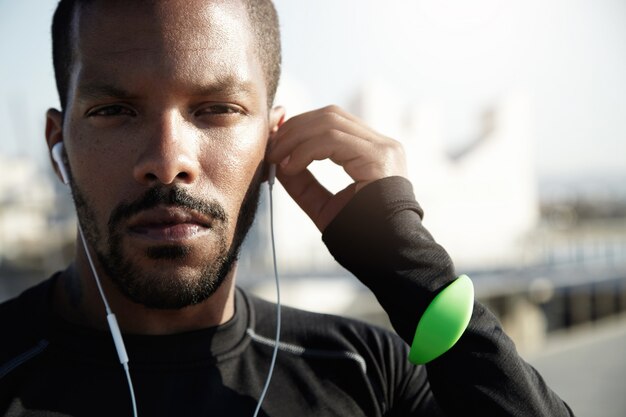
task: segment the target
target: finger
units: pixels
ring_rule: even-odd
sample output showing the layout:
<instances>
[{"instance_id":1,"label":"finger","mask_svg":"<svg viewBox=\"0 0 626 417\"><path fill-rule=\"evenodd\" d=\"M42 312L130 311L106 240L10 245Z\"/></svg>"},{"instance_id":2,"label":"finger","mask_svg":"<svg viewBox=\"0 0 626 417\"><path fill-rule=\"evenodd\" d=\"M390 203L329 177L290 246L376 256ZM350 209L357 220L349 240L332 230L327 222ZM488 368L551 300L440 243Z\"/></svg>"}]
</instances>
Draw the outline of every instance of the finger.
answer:
<instances>
[{"instance_id":1,"label":"finger","mask_svg":"<svg viewBox=\"0 0 626 417\"><path fill-rule=\"evenodd\" d=\"M305 127L312 127L320 124L325 121L332 125L335 124L339 125L348 124L358 127L366 134L377 134L361 120L336 106L328 106L323 108L301 114L294 117L286 121L281 127L277 133L278 138L289 135L295 130L299 130Z\"/></svg>"},{"instance_id":2,"label":"finger","mask_svg":"<svg viewBox=\"0 0 626 417\"><path fill-rule=\"evenodd\" d=\"M273 137L274 141L268 157L275 162L279 162L289 154L293 148L300 142L307 139L307 137L320 135L327 127L327 122L324 122L325 115L316 111L313 111L296 116L283 124Z\"/></svg>"},{"instance_id":3,"label":"finger","mask_svg":"<svg viewBox=\"0 0 626 417\"><path fill-rule=\"evenodd\" d=\"M355 194L356 187L355 184L351 184L341 191L334 195L324 188L317 180L309 170L305 170L294 176L285 176L279 169L277 177L285 189L294 200L311 219L319 230L323 232L328 225L345 206Z\"/></svg>"},{"instance_id":4,"label":"finger","mask_svg":"<svg viewBox=\"0 0 626 417\"><path fill-rule=\"evenodd\" d=\"M377 136L367 127L353 122L353 121L336 114L318 114L315 116L311 116L304 120L299 121L297 125L293 124L288 130L282 130L286 124L277 132L273 139L272 147L268 153L268 157L271 162L279 163L285 158L297 147L302 143L313 139L322 141L331 140L335 137L341 137L343 133L359 138L360 140L373 141L377 141Z\"/></svg>"},{"instance_id":5,"label":"finger","mask_svg":"<svg viewBox=\"0 0 626 417\"><path fill-rule=\"evenodd\" d=\"M282 135L287 134L294 129L299 129L304 124L309 124L316 121L321 118L334 115L338 116L342 116L340 112L335 110L336 106L327 106L322 108L302 113L291 118L285 121L281 127L279 134L279 136ZM343 117L349 120L349 118Z\"/></svg>"},{"instance_id":6,"label":"finger","mask_svg":"<svg viewBox=\"0 0 626 417\"><path fill-rule=\"evenodd\" d=\"M312 138L302 142L293 150L288 159L282 161L281 166L285 174L292 175L301 171L314 161L328 159L341 166L350 177L357 182L370 181L391 176L407 176L403 148L398 142L388 138L378 141L369 141L357 136L347 134L341 131L332 130L325 134L323 138Z\"/></svg>"},{"instance_id":7,"label":"finger","mask_svg":"<svg viewBox=\"0 0 626 417\"><path fill-rule=\"evenodd\" d=\"M312 137L300 142L298 145L291 153L288 160L283 160L281 164L284 173L288 175L293 175L303 170L315 160L323 160L328 159L341 166L356 180L360 180L360 175L357 168L359 164L358 160L364 160L375 153L375 146L371 143L357 136L354 136L338 130L332 130L319 137Z\"/></svg>"},{"instance_id":8,"label":"finger","mask_svg":"<svg viewBox=\"0 0 626 417\"><path fill-rule=\"evenodd\" d=\"M323 208L331 199L333 194L320 184L309 170L302 171L296 175L285 175L280 167L277 171L277 178L291 197L299 206L314 222L318 229L323 230L322 225L325 229L325 225L321 224L319 218Z\"/></svg>"}]
</instances>

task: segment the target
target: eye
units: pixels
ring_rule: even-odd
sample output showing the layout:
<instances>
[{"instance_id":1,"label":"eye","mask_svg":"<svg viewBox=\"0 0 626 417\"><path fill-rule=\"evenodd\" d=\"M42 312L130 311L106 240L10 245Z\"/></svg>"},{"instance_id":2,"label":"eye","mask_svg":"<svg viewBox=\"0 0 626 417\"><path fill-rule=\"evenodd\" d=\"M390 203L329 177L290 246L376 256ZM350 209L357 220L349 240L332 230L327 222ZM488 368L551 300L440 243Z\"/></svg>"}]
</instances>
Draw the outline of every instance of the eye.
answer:
<instances>
[{"instance_id":1,"label":"eye","mask_svg":"<svg viewBox=\"0 0 626 417\"><path fill-rule=\"evenodd\" d=\"M115 104L117 105L109 105L97 107L87 112L87 117L102 117L125 116L135 116L136 114L134 111L126 106Z\"/></svg>"},{"instance_id":2,"label":"eye","mask_svg":"<svg viewBox=\"0 0 626 417\"><path fill-rule=\"evenodd\" d=\"M245 114L244 109L239 106L232 104L210 104L199 109L195 112L196 116L206 116L204 115L213 116L220 116L241 114Z\"/></svg>"}]
</instances>

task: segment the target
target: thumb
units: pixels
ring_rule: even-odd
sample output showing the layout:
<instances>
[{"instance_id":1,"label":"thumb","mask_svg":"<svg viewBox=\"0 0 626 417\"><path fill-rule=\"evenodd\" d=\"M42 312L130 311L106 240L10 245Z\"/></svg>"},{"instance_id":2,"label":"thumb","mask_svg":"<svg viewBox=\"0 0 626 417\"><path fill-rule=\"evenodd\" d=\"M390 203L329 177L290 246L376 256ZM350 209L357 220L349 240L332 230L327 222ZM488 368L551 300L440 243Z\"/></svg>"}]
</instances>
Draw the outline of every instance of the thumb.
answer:
<instances>
[{"instance_id":1,"label":"thumb","mask_svg":"<svg viewBox=\"0 0 626 417\"><path fill-rule=\"evenodd\" d=\"M277 177L287 192L299 206L311 219L319 230L323 232L328 225L354 195L354 184L352 184L345 189L334 195L321 185L310 171L306 169L294 175L284 175L279 168L277 172Z\"/></svg>"}]
</instances>

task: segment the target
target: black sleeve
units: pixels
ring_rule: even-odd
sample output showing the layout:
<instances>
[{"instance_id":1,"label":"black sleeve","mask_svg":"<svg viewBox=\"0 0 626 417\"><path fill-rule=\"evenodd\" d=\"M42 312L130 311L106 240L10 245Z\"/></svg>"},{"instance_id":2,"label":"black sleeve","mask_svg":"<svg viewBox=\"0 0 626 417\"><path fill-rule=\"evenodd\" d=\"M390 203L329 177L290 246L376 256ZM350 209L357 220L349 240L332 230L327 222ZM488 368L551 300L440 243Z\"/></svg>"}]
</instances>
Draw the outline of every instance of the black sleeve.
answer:
<instances>
[{"instance_id":1,"label":"black sleeve","mask_svg":"<svg viewBox=\"0 0 626 417\"><path fill-rule=\"evenodd\" d=\"M415 200L410 182L402 177L390 177L372 183L362 189L328 226L323 235L323 240L336 260L370 288L386 311L395 330L407 344L411 344L418 321L431 300L457 276L452 262L446 251L436 243L421 222L423 212ZM469 326L461 338L453 348L427 365L429 383L436 401L449 416L479 415L484 416L568 416L573 415L565 403L549 389L539 374L517 354L514 344L503 331L496 317L482 305L476 302Z\"/></svg>"}]
</instances>

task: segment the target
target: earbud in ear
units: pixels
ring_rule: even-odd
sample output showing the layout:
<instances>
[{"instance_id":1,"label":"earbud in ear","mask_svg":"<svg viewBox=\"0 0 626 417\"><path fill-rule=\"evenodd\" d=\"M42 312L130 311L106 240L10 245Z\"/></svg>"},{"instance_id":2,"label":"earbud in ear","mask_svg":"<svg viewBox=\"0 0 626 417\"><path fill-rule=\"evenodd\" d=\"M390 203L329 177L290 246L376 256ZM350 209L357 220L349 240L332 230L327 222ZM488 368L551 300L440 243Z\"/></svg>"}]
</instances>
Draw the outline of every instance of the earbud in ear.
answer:
<instances>
[{"instance_id":1,"label":"earbud in ear","mask_svg":"<svg viewBox=\"0 0 626 417\"><path fill-rule=\"evenodd\" d=\"M268 167L268 172L267 181L270 188L271 189L275 182L276 174L276 164L269 164ZM272 136L277 132L278 128L279 127L275 127L271 130L270 135L270 141L271 141ZM268 155L267 154L271 148L271 142L270 142L266 150L266 156Z\"/></svg>"},{"instance_id":2,"label":"earbud in ear","mask_svg":"<svg viewBox=\"0 0 626 417\"><path fill-rule=\"evenodd\" d=\"M268 177L268 183L270 187L270 188L274 186L276 174L276 164L270 164L269 166ZM280 118L277 124L272 128L271 133L272 135L275 134L284 123L285 121L285 113L283 113Z\"/></svg>"},{"instance_id":3,"label":"earbud in ear","mask_svg":"<svg viewBox=\"0 0 626 417\"><path fill-rule=\"evenodd\" d=\"M273 186L275 182L276 172L276 164L270 164L269 167L268 176L268 180L267 180L270 187L272 187Z\"/></svg>"},{"instance_id":4,"label":"earbud in ear","mask_svg":"<svg viewBox=\"0 0 626 417\"><path fill-rule=\"evenodd\" d=\"M62 155L64 147L62 142L58 142L53 146L51 151L52 157L56 164L61 174L62 180L65 185L69 184L69 176L67 172L66 167L64 163Z\"/></svg>"}]
</instances>

